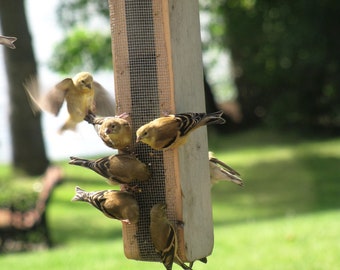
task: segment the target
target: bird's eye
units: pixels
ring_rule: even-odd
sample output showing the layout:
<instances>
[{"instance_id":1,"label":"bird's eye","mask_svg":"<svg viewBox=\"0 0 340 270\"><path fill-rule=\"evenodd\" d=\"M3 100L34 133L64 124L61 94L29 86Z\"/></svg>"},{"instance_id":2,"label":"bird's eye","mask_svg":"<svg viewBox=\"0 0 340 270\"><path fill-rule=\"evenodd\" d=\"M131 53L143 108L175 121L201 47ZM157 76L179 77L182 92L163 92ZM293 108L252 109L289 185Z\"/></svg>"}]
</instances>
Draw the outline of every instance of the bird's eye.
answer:
<instances>
[{"instance_id":1,"label":"bird's eye","mask_svg":"<svg viewBox=\"0 0 340 270\"><path fill-rule=\"evenodd\" d=\"M115 125L111 125L111 128L114 129L115 127Z\"/></svg>"},{"instance_id":2,"label":"bird's eye","mask_svg":"<svg viewBox=\"0 0 340 270\"><path fill-rule=\"evenodd\" d=\"M148 133L146 130L143 134L143 136L146 136Z\"/></svg>"},{"instance_id":3,"label":"bird's eye","mask_svg":"<svg viewBox=\"0 0 340 270\"><path fill-rule=\"evenodd\" d=\"M80 81L82 82L80 83L85 84L85 81L83 80Z\"/></svg>"}]
</instances>

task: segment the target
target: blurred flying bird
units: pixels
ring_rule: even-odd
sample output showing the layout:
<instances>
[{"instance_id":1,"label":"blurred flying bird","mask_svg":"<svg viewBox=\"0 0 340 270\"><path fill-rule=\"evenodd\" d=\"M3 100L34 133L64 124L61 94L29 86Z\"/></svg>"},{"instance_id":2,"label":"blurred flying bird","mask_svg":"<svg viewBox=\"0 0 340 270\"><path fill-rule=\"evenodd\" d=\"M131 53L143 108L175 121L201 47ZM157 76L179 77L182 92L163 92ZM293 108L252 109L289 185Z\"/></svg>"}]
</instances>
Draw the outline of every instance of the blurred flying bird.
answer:
<instances>
[{"instance_id":1,"label":"blurred flying bird","mask_svg":"<svg viewBox=\"0 0 340 270\"><path fill-rule=\"evenodd\" d=\"M9 48L14 49L17 47L14 44L14 43L17 39L16 37L12 37L4 36L0 35L0 44L2 44Z\"/></svg>"},{"instance_id":2,"label":"blurred flying bird","mask_svg":"<svg viewBox=\"0 0 340 270\"><path fill-rule=\"evenodd\" d=\"M205 125L216 124L224 124L225 120L221 117L223 113L221 110L217 112L208 114L204 113L190 113L172 114L162 117L156 119L142 126L138 129L136 133L137 137L137 142L141 141L156 150L173 149L185 143L188 136L191 132L200 127Z\"/></svg>"},{"instance_id":3,"label":"blurred flying bird","mask_svg":"<svg viewBox=\"0 0 340 270\"><path fill-rule=\"evenodd\" d=\"M149 179L151 175L148 166L136 158L134 155L124 153L122 154L118 154L105 157L94 160L90 160L74 157L70 157L69 164L76 165L88 168L94 171L104 177L108 179L110 184L128 184L134 181L145 181Z\"/></svg>"},{"instance_id":4,"label":"blurred flying bird","mask_svg":"<svg viewBox=\"0 0 340 270\"><path fill-rule=\"evenodd\" d=\"M176 232L173 226L168 219L166 212L167 208L166 204L159 203L153 206L150 212L150 233L152 242L155 248L157 253L160 255L162 262L167 270L171 270L174 261L184 269L191 269L189 266L185 265L183 261L178 257L177 250L178 245Z\"/></svg>"},{"instance_id":5,"label":"blurred flying bird","mask_svg":"<svg viewBox=\"0 0 340 270\"><path fill-rule=\"evenodd\" d=\"M86 115L84 120L93 125L95 128L99 136L105 144L109 147L120 150L128 150L132 142L132 131L129 122L125 119L128 117L128 113L124 113L118 116L106 117L96 117L94 114L90 113Z\"/></svg>"},{"instance_id":6,"label":"blurred flying bird","mask_svg":"<svg viewBox=\"0 0 340 270\"><path fill-rule=\"evenodd\" d=\"M89 203L95 207L99 210L106 216L113 219L116 219L128 224L134 224L138 222L139 218L139 207L134 195L130 193L125 191L113 190L108 190L87 192L79 187L77 186L75 189L76 193L72 200L73 201L84 201Z\"/></svg>"},{"instance_id":7,"label":"blurred flying bird","mask_svg":"<svg viewBox=\"0 0 340 270\"><path fill-rule=\"evenodd\" d=\"M59 112L65 100L66 102L69 115L65 123L59 130L60 133L68 129L74 130L77 124L82 121L89 112L104 116L114 115L115 111L115 104L113 99L107 91L100 84L93 80L92 75L88 72L80 72L72 78L67 78L55 85L52 89L48 91L46 95L41 95L37 80L33 78L25 83L25 88L30 100L32 108L34 112L41 110L47 111L56 116Z\"/></svg>"},{"instance_id":8,"label":"blurred flying bird","mask_svg":"<svg viewBox=\"0 0 340 270\"><path fill-rule=\"evenodd\" d=\"M209 152L209 160L210 174L210 178L211 184L214 184L220 181L230 181L240 186L244 186L243 181L239 173L226 164L215 157L214 158L213 152Z\"/></svg>"}]
</instances>

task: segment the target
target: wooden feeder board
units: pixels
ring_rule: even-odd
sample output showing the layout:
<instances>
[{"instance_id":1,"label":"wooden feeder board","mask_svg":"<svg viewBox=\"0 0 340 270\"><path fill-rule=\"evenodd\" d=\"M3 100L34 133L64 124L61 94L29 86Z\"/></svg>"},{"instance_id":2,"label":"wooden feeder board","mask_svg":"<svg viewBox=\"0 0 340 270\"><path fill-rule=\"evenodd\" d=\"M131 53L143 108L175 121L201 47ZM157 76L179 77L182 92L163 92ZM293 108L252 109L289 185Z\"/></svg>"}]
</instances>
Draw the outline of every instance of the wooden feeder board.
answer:
<instances>
[{"instance_id":1,"label":"wooden feeder board","mask_svg":"<svg viewBox=\"0 0 340 270\"><path fill-rule=\"evenodd\" d=\"M115 84L116 108L117 114L128 112L134 133L142 125L166 113L205 112L201 43L198 1L194 0L109 0ZM124 252L127 258L137 260L160 261L152 244L149 230L150 218L150 210L153 205L160 202L166 202L168 207L168 218L175 226L179 242L179 256L185 261L193 261L211 254L213 247L213 230L208 159L207 135L206 128L202 127L191 134L186 144L175 150L157 151L142 143L134 144L134 151L139 159L151 167L152 176L150 180L139 185L142 191L136 195L140 208L140 222L136 225L123 225ZM176 221L184 221L184 226L177 226Z\"/></svg>"}]
</instances>

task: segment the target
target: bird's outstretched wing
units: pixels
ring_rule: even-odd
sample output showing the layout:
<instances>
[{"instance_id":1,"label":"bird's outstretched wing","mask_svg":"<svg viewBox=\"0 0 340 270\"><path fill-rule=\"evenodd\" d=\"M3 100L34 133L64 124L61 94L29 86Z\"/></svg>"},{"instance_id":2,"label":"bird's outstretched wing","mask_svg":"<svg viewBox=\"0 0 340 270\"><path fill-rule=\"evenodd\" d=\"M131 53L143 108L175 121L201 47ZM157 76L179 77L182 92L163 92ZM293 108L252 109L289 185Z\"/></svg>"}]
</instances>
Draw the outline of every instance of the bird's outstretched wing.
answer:
<instances>
[{"instance_id":1,"label":"bird's outstretched wing","mask_svg":"<svg viewBox=\"0 0 340 270\"><path fill-rule=\"evenodd\" d=\"M102 116L114 116L115 114L115 102L113 98L109 93L102 85L95 81L93 82L94 94L94 98L96 110L96 114Z\"/></svg>"},{"instance_id":2,"label":"bird's outstretched wing","mask_svg":"<svg viewBox=\"0 0 340 270\"><path fill-rule=\"evenodd\" d=\"M42 108L50 112L55 115L59 114L60 109L64 102L66 93L68 92L71 87L74 87L73 82L71 78L66 78L54 86L53 88L49 90L45 96L44 95L42 99L43 103L42 106L45 106Z\"/></svg>"},{"instance_id":3,"label":"bird's outstretched wing","mask_svg":"<svg viewBox=\"0 0 340 270\"><path fill-rule=\"evenodd\" d=\"M58 115L58 114L63 103L67 92L69 88L73 85L72 79L69 78L65 79L56 85L45 94L42 94L38 81L36 77L32 77L24 83L24 86L32 109L34 113L36 113L41 110L50 112L54 115Z\"/></svg>"}]
</instances>

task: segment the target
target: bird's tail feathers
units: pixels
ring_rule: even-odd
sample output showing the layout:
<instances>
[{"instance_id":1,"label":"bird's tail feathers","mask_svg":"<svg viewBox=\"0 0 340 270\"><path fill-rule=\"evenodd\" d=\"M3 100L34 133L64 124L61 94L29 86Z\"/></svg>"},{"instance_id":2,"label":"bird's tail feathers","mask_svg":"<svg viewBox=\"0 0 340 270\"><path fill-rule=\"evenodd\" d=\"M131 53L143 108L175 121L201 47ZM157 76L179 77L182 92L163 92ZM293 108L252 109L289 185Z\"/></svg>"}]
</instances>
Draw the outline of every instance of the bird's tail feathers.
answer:
<instances>
[{"instance_id":1,"label":"bird's tail feathers","mask_svg":"<svg viewBox=\"0 0 340 270\"><path fill-rule=\"evenodd\" d=\"M209 152L209 161L213 163L214 164L216 164L223 168L227 171L234 175L240 176L240 174L228 165L220 160L214 157L212 152Z\"/></svg>"},{"instance_id":2,"label":"bird's tail feathers","mask_svg":"<svg viewBox=\"0 0 340 270\"><path fill-rule=\"evenodd\" d=\"M179 119L181 124L180 129L181 136L185 135L189 132L200 127L205 125L218 124L223 124L227 121L221 117L223 113L223 111L217 111L219 112L209 113L210 114L202 113L191 113L175 114L175 117Z\"/></svg>"},{"instance_id":3,"label":"bird's tail feathers","mask_svg":"<svg viewBox=\"0 0 340 270\"><path fill-rule=\"evenodd\" d=\"M11 49L15 49L16 47L13 43L18 39L15 37L4 36L0 35L0 44L2 44Z\"/></svg>"},{"instance_id":4,"label":"bird's tail feathers","mask_svg":"<svg viewBox=\"0 0 340 270\"><path fill-rule=\"evenodd\" d=\"M88 201L86 200L87 196L87 192L79 187L80 186L76 186L75 189L76 194L75 195L72 199L71 201Z\"/></svg>"},{"instance_id":5,"label":"bird's tail feathers","mask_svg":"<svg viewBox=\"0 0 340 270\"><path fill-rule=\"evenodd\" d=\"M225 174L228 179L234 183L240 186L243 186L244 184L242 178L237 174L236 174L232 171L226 170L222 168L220 168L220 171Z\"/></svg>"},{"instance_id":6,"label":"bird's tail feathers","mask_svg":"<svg viewBox=\"0 0 340 270\"><path fill-rule=\"evenodd\" d=\"M70 158L69 164L85 167L87 167L89 162L89 160L76 157L72 156Z\"/></svg>"},{"instance_id":7,"label":"bird's tail feathers","mask_svg":"<svg viewBox=\"0 0 340 270\"><path fill-rule=\"evenodd\" d=\"M226 121L223 117L222 119L223 111L217 111L217 112L206 114L206 116L201 120L204 121L205 125L216 124L222 124L226 123Z\"/></svg>"}]
</instances>

